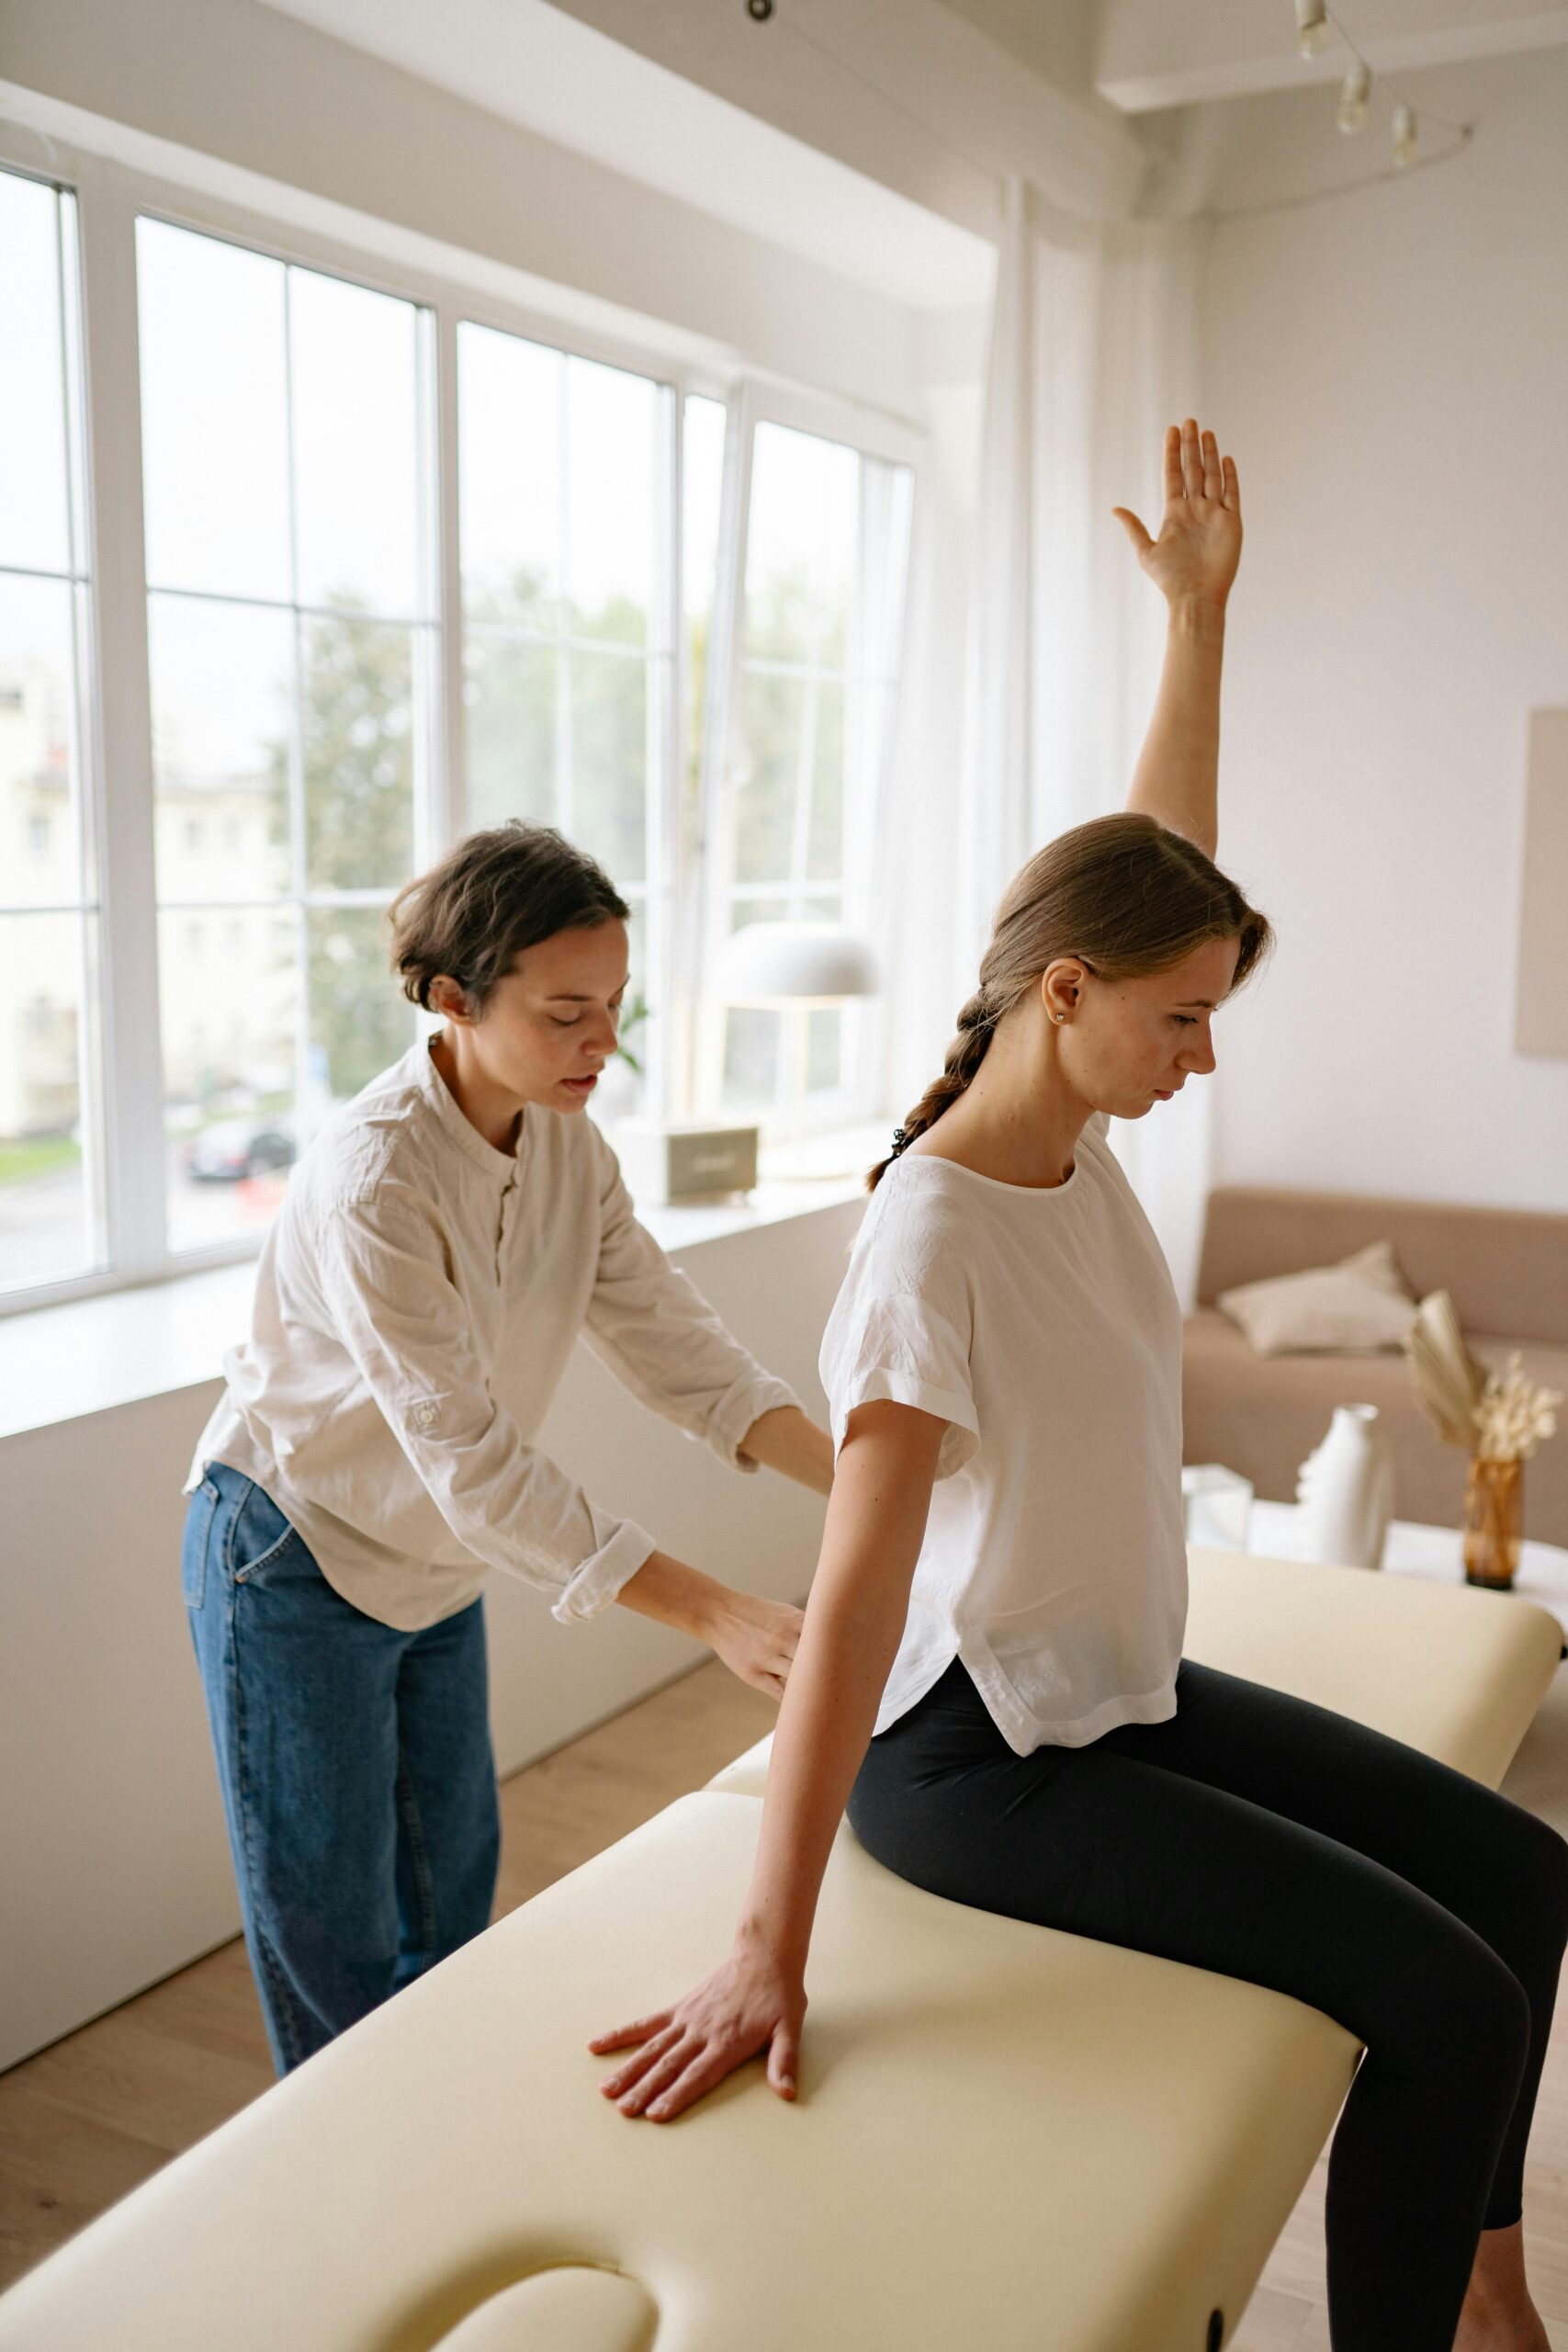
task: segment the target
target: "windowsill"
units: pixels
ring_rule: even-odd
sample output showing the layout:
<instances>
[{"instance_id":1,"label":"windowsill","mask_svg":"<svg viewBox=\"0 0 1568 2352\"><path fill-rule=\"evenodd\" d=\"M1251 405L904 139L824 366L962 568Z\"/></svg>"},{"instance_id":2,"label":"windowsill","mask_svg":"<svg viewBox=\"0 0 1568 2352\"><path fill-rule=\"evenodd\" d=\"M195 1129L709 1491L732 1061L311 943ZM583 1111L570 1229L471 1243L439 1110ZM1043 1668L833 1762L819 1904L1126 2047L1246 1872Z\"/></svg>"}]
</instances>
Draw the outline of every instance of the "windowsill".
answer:
<instances>
[{"instance_id":1,"label":"windowsill","mask_svg":"<svg viewBox=\"0 0 1568 2352\"><path fill-rule=\"evenodd\" d=\"M0 1440L220 1378L221 1355L244 1336L255 1282L255 1261L248 1260L0 1318ZM638 1206L639 1219L671 1253L863 1197L863 1170L887 1148L886 1122L763 1150L759 1184L749 1193L707 1204Z\"/></svg>"}]
</instances>

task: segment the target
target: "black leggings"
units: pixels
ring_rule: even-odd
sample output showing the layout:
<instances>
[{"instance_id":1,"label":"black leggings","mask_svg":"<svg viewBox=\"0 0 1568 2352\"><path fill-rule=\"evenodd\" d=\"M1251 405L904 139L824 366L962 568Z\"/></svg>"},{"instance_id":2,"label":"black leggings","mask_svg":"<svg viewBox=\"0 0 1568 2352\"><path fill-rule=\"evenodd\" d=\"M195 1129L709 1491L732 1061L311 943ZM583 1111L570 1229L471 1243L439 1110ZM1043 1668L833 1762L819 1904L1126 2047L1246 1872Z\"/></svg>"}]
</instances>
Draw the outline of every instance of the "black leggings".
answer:
<instances>
[{"instance_id":1,"label":"black leggings","mask_svg":"<svg viewBox=\"0 0 1568 2352\"><path fill-rule=\"evenodd\" d=\"M1520 2220L1525 2153L1568 1928L1568 1843L1540 1818L1456 1770L1323 1707L1185 1659L1178 1668L1176 1715L1156 1724L1123 1724L1081 1748L1045 1746L1021 1758L1006 1744L957 1659L927 1695L871 1744L848 1803L850 1824L868 1852L901 1877L950 1899L1277 1988L1329 2015L1367 2046L1333 2138L1325 2209L1328 2306L1334 2352L1450 2352L1481 2231Z\"/></svg>"}]
</instances>

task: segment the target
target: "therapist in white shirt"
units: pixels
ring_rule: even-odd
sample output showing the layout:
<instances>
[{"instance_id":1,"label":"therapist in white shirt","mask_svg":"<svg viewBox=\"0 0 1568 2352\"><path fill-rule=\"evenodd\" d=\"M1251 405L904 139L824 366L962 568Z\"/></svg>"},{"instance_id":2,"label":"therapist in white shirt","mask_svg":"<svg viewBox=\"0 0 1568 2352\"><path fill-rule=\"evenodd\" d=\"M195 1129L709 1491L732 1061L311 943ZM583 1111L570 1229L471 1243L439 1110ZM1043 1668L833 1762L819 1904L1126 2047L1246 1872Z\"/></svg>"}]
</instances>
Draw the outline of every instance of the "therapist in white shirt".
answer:
<instances>
[{"instance_id":1,"label":"therapist in white shirt","mask_svg":"<svg viewBox=\"0 0 1568 2352\"><path fill-rule=\"evenodd\" d=\"M776 1697L784 1689L802 1620L796 1609L734 1591L657 1547L651 1534L598 1505L532 1443L579 1335L638 1397L745 1474L767 1464L825 1495L832 1484L832 1445L788 1386L756 1362L637 1220L614 1153L585 1110L613 1051L627 973L627 906L598 865L551 829L513 823L470 836L394 903L392 960L409 997L446 1020L337 1113L299 1161L260 1262L250 1339L225 1358L226 1388L197 1444L188 1479L182 1582L207 1701L252 1963L280 2073L487 1926L500 1847L479 1589L497 1566L547 1593L555 1618L573 1623L617 1602L705 1640L744 1681Z\"/></svg>"}]
</instances>

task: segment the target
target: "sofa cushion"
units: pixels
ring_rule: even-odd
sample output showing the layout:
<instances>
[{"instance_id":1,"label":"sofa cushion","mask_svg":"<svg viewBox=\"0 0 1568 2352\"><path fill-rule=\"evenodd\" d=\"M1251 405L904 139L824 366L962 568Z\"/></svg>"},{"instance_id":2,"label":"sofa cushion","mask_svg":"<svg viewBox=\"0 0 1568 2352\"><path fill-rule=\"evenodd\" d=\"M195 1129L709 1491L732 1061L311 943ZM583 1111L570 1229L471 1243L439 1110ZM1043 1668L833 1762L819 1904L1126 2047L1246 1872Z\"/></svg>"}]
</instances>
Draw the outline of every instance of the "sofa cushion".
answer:
<instances>
[{"instance_id":1,"label":"sofa cushion","mask_svg":"<svg viewBox=\"0 0 1568 2352\"><path fill-rule=\"evenodd\" d=\"M1516 1343L1568 1347L1568 1214L1280 1187L1216 1185L1208 1195L1197 1301L1213 1307L1221 1291L1271 1275L1331 1262L1382 1238L1391 1239L1404 1276L1418 1298L1446 1287L1466 1333L1517 1334Z\"/></svg>"},{"instance_id":2,"label":"sofa cushion","mask_svg":"<svg viewBox=\"0 0 1568 2352\"><path fill-rule=\"evenodd\" d=\"M1308 1351L1362 1351L1402 1346L1417 1314L1419 1304L1405 1288L1391 1243L1382 1239L1333 1265L1271 1276L1222 1291L1216 1302L1220 1310L1239 1326L1255 1351L1263 1355Z\"/></svg>"}]
</instances>

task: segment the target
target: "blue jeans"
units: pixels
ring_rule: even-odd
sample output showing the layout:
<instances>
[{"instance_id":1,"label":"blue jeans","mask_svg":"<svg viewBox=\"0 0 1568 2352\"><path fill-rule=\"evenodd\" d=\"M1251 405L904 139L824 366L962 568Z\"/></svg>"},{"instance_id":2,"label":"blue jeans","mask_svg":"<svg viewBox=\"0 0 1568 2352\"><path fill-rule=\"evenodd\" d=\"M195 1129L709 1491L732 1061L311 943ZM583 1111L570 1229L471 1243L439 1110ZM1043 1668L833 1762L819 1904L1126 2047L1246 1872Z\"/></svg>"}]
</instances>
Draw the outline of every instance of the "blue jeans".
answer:
<instances>
[{"instance_id":1,"label":"blue jeans","mask_svg":"<svg viewBox=\"0 0 1568 2352\"><path fill-rule=\"evenodd\" d=\"M356 1610L330 1586L300 1537L258 1484L216 1462L189 1498L181 1561L184 1595L203 1681L248 1946L276 2068L283 2074L488 1925L499 1859L499 1815L488 1719L484 1623L479 1601L418 1633L401 1633Z\"/></svg>"}]
</instances>

